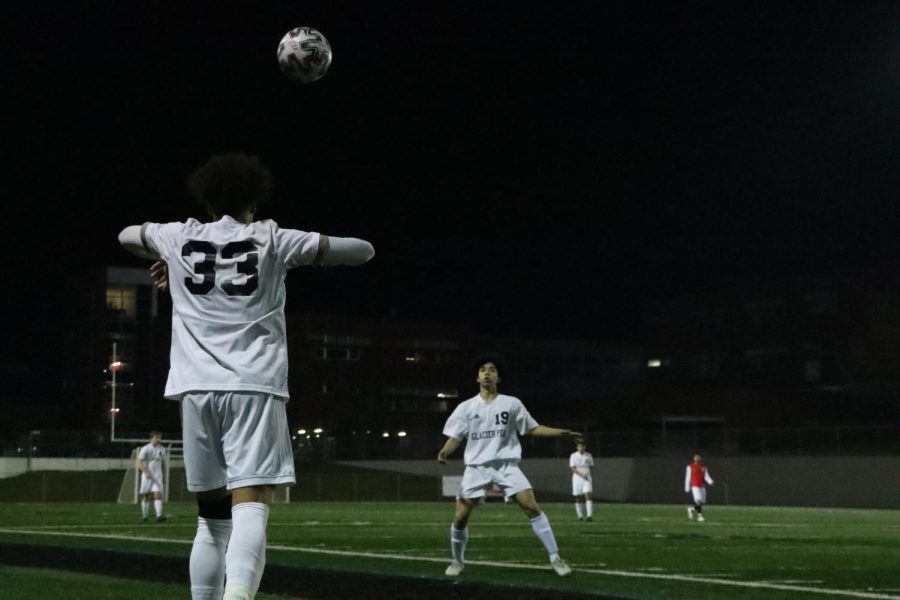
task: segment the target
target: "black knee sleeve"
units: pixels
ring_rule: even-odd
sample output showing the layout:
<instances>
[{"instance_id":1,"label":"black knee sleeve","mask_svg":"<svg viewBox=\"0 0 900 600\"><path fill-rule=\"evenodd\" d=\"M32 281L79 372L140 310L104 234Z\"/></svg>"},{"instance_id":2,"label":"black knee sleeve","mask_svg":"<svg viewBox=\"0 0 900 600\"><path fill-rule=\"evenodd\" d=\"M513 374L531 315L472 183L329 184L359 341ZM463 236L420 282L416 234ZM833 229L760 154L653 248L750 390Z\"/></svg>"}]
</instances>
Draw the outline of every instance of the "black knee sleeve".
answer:
<instances>
[{"instance_id":1,"label":"black knee sleeve","mask_svg":"<svg viewBox=\"0 0 900 600\"><path fill-rule=\"evenodd\" d=\"M229 494L219 499L213 500L203 500L198 497L197 501L198 507L198 513L200 517L211 519L231 519L232 495Z\"/></svg>"}]
</instances>

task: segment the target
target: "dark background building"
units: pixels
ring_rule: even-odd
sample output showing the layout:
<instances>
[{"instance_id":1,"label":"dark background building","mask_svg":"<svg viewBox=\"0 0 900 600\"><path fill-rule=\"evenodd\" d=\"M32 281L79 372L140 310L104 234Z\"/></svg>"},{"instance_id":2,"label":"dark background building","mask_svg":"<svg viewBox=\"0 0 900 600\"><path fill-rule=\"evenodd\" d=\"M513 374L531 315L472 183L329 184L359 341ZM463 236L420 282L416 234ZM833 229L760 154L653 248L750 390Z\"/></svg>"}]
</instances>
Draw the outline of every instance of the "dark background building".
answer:
<instances>
[{"instance_id":1,"label":"dark background building","mask_svg":"<svg viewBox=\"0 0 900 600\"><path fill-rule=\"evenodd\" d=\"M755 453L775 451L824 452L891 449L896 437L900 357L895 341L900 333L900 277L894 263L860 272L838 272L663 300L647 299L642 344L485 335L460 324L304 312L288 314L291 401L287 408L299 455L334 457L427 456L440 442L443 423L456 404L477 392L472 361L479 355L494 354L504 362L503 392L522 397L538 420L584 431L598 448L611 453L665 453L688 445L714 447L725 453ZM171 301L152 287L145 269L110 268L100 271L96 281L73 292L72 317L60 343L64 376L59 394L18 431L40 429L43 449L88 454L110 451L113 344L122 367L116 373L116 436L142 437L153 427L178 435L177 405L162 398L168 366Z\"/></svg>"}]
</instances>

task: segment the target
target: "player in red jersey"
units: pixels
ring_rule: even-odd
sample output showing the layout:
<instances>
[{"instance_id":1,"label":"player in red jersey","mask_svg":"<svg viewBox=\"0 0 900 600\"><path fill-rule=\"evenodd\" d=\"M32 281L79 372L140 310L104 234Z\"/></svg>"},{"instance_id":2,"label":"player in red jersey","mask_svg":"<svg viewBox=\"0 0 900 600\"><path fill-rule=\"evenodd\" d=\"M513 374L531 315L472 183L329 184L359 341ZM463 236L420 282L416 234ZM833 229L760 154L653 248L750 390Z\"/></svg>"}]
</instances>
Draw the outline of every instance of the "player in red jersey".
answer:
<instances>
[{"instance_id":1,"label":"player in red jersey","mask_svg":"<svg viewBox=\"0 0 900 600\"><path fill-rule=\"evenodd\" d=\"M685 476L685 493L692 493L694 505L687 508L689 519L693 519L695 512L700 523L705 520L701 510L706 501L706 484L712 486L714 482L709 473L707 467L703 464L701 455L695 454L693 457L693 462L686 467Z\"/></svg>"}]
</instances>

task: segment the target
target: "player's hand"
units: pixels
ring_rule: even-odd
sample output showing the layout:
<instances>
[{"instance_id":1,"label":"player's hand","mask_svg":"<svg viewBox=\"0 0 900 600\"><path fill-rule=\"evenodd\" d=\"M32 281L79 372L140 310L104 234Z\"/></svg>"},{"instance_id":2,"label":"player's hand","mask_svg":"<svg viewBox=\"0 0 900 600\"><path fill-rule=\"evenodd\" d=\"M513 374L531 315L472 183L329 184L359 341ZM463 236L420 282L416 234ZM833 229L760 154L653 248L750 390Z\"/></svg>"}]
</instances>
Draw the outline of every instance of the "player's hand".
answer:
<instances>
[{"instance_id":1,"label":"player's hand","mask_svg":"<svg viewBox=\"0 0 900 600\"><path fill-rule=\"evenodd\" d=\"M446 464L447 462L447 458L446 453L442 450L438 453L437 457L437 461L442 464Z\"/></svg>"},{"instance_id":2,"label":"player's hand","mask_svg":"<svg viewBox=\"0 0 900 600\"><path fill-rule=\"evenodd\" d=\"M563 435L567 435L571 437L582 437L581 433L570 430L563 430Z\"/></svg>"},{"instance_id":3,"label":"player's hand","mask_svg":"<svg viewBox=\"0 0 900 600\"><path fill-rule=\"evenodd\" d=\"M165 292L168 291L168 279L167 266L164 261L158 261L152 264L149 270L149 272L151 279L156 287L161 291Z\"/></svg>"}]
</instances>

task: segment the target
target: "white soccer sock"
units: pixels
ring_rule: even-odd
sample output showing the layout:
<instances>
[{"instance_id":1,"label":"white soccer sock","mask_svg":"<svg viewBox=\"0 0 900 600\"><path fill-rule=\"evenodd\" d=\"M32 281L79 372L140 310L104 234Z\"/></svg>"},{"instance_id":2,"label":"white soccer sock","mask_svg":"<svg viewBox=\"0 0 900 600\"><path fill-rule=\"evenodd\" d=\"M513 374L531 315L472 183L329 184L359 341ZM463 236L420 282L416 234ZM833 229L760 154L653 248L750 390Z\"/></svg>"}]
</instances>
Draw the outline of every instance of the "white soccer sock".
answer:
<instances>
[{"instance_id":1,"label":"white soccer sock","mask_svg":"<svg viewBox=\"0 0 900 600\"><path fill-rule=\"evenodd\" d=\"M190 557L189 566L192 600L218 600L222 598L225 575L225 555L232 529L232 521L228 519L208 519L198 516L198 526Z\"/></svg>"},{"instance_id":2,"label":"white soccer sock","mask_svg":"<svg viewBox=\"0 0 900 600\"><path fill-rule=\"evenodd\" d=\"M235 504L232 508L233 529L225 558L227 587L238 586L251 590L251 595L255 595L262 577L262 570L265 564L266 538L266 527L270 508L264 503L248 503Z\"/></svg>"},{"instance_id":3,"label":"white soccer sock","mask_svg":"<svg viewBox=\"0 0 900 600\"><path fill-rule=\"evenodd\" d=\"M545 513L541 513L538 517L531 519L531 525L534 532L543 544L549 555L551 563L559 557L558 546L548 518Z\"/></svg>"},{"instance_id":4,"label":"white soccer sock","mask_svg":"<svg viewBox=\"0 0 900 600\"><path fill-rule=\"evenodd\" d=\"M149 501L145 499L141 501L141 509L142 517L145 518L147 517L149 510Z\"/></svg>"},{"instance_id":5,"label":"white soccer sock","mask_svg":"<svg viewBox=\"0 0 900 600\"><path fill-rule=\"evenodd\" d=\"M163 515L163 505L162 500L155 500L154 503L154 507L156 514L157 518Z\"/></svg>"},{"instance_id":6,"label":"white soccer sock","mask_svg":"<svg viewBox=\"0 0 900 600\"><path fill-rule=\"evenodd\" d=\"M467 527L460 530L451 525L450 532L451 549L452 559L460 563L464 563L464 554L468 539L468 529Z\"/></svg>"},{"instance_id":7,"label":"white soccer sock","mask_svg":"<svg viewBox=\"0 0 900 600\"><path fill-rule=\"evenodd\" d=\"M587 517L592 517L593 509L593 504L592 500L587 500L585 503Z\"/></svg>"},{"instance_id":8,"label":"white soccer sock","mask_svg":"<svg viewBox=\"0 0 900 600\"><path fill-rule=\"evenodd\" d=\"M583 511L583 507L582 503L578 502L575 502L575 507L577 518L581 519L584 516Z\"/></svg>"}]
</instances>

